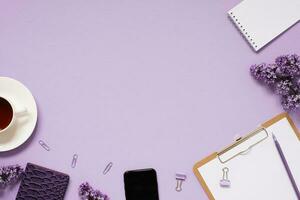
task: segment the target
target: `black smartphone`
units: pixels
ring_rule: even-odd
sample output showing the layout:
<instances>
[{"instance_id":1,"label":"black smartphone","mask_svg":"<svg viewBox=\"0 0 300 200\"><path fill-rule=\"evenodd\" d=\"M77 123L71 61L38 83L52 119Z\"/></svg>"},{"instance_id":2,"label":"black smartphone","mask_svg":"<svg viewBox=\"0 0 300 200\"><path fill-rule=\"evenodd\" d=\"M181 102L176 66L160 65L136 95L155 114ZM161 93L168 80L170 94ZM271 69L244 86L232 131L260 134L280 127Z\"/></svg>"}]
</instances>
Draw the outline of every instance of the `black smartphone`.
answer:
<instances>
[{"instance_id":1,"label":"black smartphone","mask_svg":"<svg viewBox=\"0 0 300 200\"><path fill-rule=\"evenodd\" d=\"M153 169L142 169L140 170L134 170L125 172L124 175L125 190L126 200L159 200L158 190L157 175L155 170Z\"/></svg>"}]
</instances>

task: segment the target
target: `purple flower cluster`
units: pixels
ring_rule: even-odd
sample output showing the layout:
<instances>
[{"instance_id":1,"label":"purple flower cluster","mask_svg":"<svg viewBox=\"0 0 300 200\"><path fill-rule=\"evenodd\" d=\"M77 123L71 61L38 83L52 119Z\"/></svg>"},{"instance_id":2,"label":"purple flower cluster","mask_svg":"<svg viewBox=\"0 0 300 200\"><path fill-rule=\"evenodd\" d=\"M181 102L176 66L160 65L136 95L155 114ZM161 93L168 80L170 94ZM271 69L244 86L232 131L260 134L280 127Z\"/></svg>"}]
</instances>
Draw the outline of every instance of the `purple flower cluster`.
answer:
<instances>
[{"instance_id":1,"label":"purple flower cluster","mask_svg":"<svg viewBox=\"0 0 300 200\"><path fill-rule=\"evenodd\" d=\"M8 166L4 166L0 167L0 186L1 188L5 188L7 185L12 184L18 181L21 177L24 172L23 168L21 166L17 165L12 165Z\"/></svg>"},{"instance_id":2,"label":"purple flower cluster","mask_svg":"<svg viewBox=\"0 0 300 200\"><path fill-rule=\"evenodd\" d=\"M79 196L80 196L82 200L109 200L109 197L106 195L102 193L98 190L94 190L89 184L88 182L84 182L86 183L82 183L79 187Z\"/></svg>"},{"instance_id":3,"label":"purple flower cluster","mask_svg":"<svg viewBox=\"0 0 300 200\"><path fill-rule=\"evenodd\" d=\"M272 89L281 96L281 101L282 105L285 110L294 110L300 107L300 57L295 54L291 55L285 55L277 57L274 64L267 64L263 63L258 65L251 65L250 71L253 77L259 81L264 83Z\"/></svg>"}]
</instances>

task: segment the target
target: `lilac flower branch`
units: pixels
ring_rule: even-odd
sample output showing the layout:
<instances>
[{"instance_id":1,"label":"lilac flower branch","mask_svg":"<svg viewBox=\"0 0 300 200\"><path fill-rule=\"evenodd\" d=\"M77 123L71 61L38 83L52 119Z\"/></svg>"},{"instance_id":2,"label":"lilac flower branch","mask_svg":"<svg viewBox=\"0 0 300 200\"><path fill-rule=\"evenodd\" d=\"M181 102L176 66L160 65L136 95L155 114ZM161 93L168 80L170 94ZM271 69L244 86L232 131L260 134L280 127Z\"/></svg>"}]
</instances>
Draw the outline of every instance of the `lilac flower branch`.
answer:
<instances>
[{"instance_id":1,"label":"lilac flower branch","mask_svg":"<svg viewBox=\"0 0 300 200\"><path fill-rule=\"evenodd\" d=\"M263 63L258 65L251 65L250 72L255 79L265 84L275 91L281 98L281 103L284 109L288 111L291 110L297 110L300 106L300 57L295 54L290 55L285 55L277 57L274 64L267 64Z\"/></svg>"},{"instance_id":2,"label":"lilac flower branch","mask_svg":"<svg viewBox=\"0 0 300 200\"><path fill-rule=\"evenodd\" d=\"M80 196L82 200L109 200L109 197L106 195L102 193L98 190L94 190L89 184L88 182L83 182L79 187L79 196Z\"/></svg>"},{"instance_id":3,"label":"lilac flower branch","mask_svg":"<svg viewBox=\"0 0 300 200\"><path fill-rule=\"evenodd\" d=\"M0 188L4 188L8 185L16 183L21 177L24 172L23 168L21 166L17 165L12 165L8 166L4 166L0 167Z\"/></svg>"}]
</instances>

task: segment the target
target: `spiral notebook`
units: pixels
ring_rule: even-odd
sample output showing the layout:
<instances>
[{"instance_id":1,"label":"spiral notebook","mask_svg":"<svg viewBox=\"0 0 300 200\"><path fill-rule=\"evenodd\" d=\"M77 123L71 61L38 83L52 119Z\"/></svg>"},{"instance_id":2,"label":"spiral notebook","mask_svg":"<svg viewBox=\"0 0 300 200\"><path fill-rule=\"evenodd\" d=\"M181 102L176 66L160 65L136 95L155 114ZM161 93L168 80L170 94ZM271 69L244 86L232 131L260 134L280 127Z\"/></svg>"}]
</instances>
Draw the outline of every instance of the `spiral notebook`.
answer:
<instances>
[{"instance_id":1,"label":"spiral notebook","mask_svg":"<svg viewBox=\"0 0 300 200\"><path fill-rule=\"evenodd\" d=\"M298 187L300 186L300 136L294 124L289 116L285 112L262 124L260 128L240 139L220 152L211 155L205 158L194 166L194 172L210 200L263 200L267 199L278 200L298 200L286 171L278 153L271 135L275 134L282 148ZM228 179L230 182L230 187L222 187L219 180L223 180L223 169L228 167Z\"/></svg>"},{"instance_id":2,"label":"spiral notebook","mask_svg":"<svg viewBox=\"0 0 300 200\"><path fill-rule=\"evenodd\" d=\"M282 33L292 26L300 20L300 0L244 0L239 4L228 12L228 14L237 27L255 51L259 50Z\"/></svg>"}]
</instances>

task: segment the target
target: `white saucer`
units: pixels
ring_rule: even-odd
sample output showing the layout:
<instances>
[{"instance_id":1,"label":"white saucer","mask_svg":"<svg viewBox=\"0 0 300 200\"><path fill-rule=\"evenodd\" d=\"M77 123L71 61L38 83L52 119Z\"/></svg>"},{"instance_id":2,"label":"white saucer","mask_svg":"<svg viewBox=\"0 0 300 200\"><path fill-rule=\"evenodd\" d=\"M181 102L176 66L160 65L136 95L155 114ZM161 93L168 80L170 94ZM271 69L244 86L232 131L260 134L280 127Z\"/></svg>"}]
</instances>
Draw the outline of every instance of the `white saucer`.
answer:
<instances>
[{"instance_id":1,"label":"white saucer","mask_svg":"<svg viewBox=\"0 0 300 200\"><path fill-rule=\"evenodd\" d=\"M14 125L13 129L9 132L0 134L0 152L8 151L16 148L23 144L23 143L29 139L33 132L37 122L37 107L34 98L31 93L23 84L16 80L6 77L0 77L0 96L9 98L18 110L18 107L22 108L26 107L28 112L28 116L18 119Z\"/></svg>"}]
</instances>

